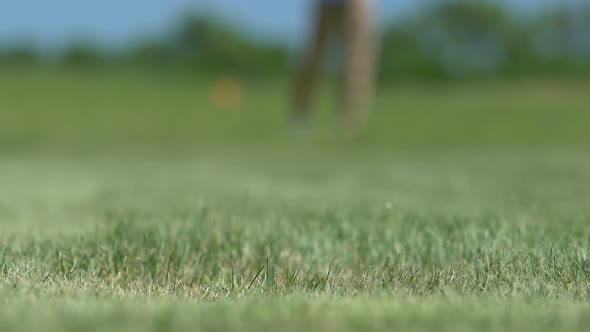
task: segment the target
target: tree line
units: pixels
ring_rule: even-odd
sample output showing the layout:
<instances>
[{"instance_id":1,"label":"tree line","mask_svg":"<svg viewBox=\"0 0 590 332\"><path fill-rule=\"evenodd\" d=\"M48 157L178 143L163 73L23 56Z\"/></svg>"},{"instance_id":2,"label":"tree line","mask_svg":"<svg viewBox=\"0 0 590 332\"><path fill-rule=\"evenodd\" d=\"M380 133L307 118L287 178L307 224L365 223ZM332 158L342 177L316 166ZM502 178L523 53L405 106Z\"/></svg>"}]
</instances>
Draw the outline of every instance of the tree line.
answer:
<instances>
[{"instance_id":1,"label":"tree line","mask_svg":"<svg viewBox=\"0 0 590 332\"><path fill-rule=\"evenodd\" d=\"M411 79L458 79L463 78L551 76L580 77L590 74L590 6L574 9L559 7L529 16L517 15L503 7L489 2L463 1L449 1L431 5L415 15L393 21L383 30L379 75L382 80ZM12 66L50 65L66 68L123 68L152 71L180 72L198 75L221 74L246 75L256 77L265 77L285 74L294 65L292 53L284 44L255 41L237 28L210 17L188 16L161 38L139 41L133 46L117 51L110 51L89 43L73 43L57 56L50 57L29 45L5 46L0 49L0 64Z\"/></svg>"}]
</instances>

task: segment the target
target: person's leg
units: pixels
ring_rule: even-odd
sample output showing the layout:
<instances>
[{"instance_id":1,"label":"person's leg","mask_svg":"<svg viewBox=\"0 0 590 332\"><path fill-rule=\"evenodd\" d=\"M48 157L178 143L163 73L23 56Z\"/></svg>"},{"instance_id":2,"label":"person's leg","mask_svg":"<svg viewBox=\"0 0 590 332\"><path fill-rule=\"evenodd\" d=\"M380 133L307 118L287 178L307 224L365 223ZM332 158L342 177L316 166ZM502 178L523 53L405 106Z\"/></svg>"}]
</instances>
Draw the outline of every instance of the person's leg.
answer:
<instances>
[{"instance_id":1,"label":"person's leg","mask_svg":"<svg viewBox=\"0 0 590 332\"><path fill-rule=\"evenodd\" d=\"M348 0L344 37L345 41L345 59L342 98L342 104L346 124L350 129L357 130L362 128L366 123L373 99L378 49L378 28L373 15L373 0Z\"/></svg>"},{"instance_id":2,"label":"person's leg","mask_svg":"<svg viewBox=\"0 0 590 332\"><path fill-rule=\"evenodd\" d=\"M296 125L306 125L311 112L312 102L316 91L319 72L325 49L333 32L338 13L343 13L342 4L320 5L318 3L314 25L313 34L305 52L304 57L299 69L296 80L295 85L294 107L292 117Z\"/></svg>"}]
</instances>

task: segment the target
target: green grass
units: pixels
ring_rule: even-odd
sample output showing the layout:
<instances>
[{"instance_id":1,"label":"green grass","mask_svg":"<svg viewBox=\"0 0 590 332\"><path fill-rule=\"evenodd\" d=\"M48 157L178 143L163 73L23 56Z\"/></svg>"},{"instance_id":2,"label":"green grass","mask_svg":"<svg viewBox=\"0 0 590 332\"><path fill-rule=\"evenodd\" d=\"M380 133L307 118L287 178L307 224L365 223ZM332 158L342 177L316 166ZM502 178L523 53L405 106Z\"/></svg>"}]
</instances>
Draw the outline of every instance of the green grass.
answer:
<instances>
[{"instance_id":1,"label":"green grass","mask_svg":"<svg viewBox=\"0 0 590 332\"><path fill-rule=\"evenodd\" d=\"M5 72L0 79L0 331L100 331L235 330L340 331L379 330L450 331L584 331L590 321L590 205L590 136L585 128L590 116L586 108L588 82L520 82L383 87L369 132L354 139L339 136L325 98L312 135L301 141L286 135L283 117L288 86L282 82L246 82L243 107L227 113L213 109L207 97L208 82L133 75L35 72L21 73Z\"/></svg>"}]
</instances>

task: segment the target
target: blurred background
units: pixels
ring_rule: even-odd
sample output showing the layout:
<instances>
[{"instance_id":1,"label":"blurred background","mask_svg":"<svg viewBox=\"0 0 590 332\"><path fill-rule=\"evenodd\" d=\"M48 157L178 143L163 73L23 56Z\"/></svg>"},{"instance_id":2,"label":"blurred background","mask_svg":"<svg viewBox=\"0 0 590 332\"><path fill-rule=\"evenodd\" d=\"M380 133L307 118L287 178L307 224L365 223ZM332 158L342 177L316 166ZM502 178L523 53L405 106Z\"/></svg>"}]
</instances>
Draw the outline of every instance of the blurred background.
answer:
<instances>
[{"instance_id":1,"label":"blurred background","mask_svg":"<svg viewBox=\"0 0 590 332\"><path fill-rule=\"evenodd\" d=\"M310 26L311 1L233 0L131 0L125 1L22 0L5 3L0 13L0 145L4 149L113 147L147 143L177 146L186 144L232 142L268 143L268 138L281 136L283 117L289 106L291 76ZM427 143L476 141L491 143L510 141L525 143L560 142L587 142L579 123L586 82L590 71L590 2L583 0L520 0L490 1L380 0L378 10L383 42L379 72L380 92L375 121L365 139L369 143L413 145ZM549 114L565 105L567 99L576 105L569 107L572 122L557 121ZM533 119L501 117L516 109L535 109L541 115ZM495 121L481 125L481 115L468 115L467 110L495 109ZM557 141L551 136L556 126L564 130ZM327 110L331 99L323 98L321 104ZM511 104L500 104L501 99L520 100ZM318 122L330 123L328 114ZM449 86L455 89L447 100Z\"/></svg>"},{"instance_id":2,"label":"blurred background","mask_svg":"<svg viewBox=\"0 0 590 332\"><path fill-rule=\"evenodd\" d=\"M310 1L291 1L280 3L268 0L222 0L126 1L124 5L117 1L86 2L59 0L46 3L35 0L24 0L6 5L0 14L1 63L6 66L69 66L148 70L188 70L196 74L212 74L225 73L262 77L284 74L309 30ZM451 79L482 76L504 77L550 75L579 76L587 74L590 62L590 4L585 0L438 1L382 1L379 10L384 40L383 61L380 73L383 80L415 79Z\"/></svg>"}]
</instances>

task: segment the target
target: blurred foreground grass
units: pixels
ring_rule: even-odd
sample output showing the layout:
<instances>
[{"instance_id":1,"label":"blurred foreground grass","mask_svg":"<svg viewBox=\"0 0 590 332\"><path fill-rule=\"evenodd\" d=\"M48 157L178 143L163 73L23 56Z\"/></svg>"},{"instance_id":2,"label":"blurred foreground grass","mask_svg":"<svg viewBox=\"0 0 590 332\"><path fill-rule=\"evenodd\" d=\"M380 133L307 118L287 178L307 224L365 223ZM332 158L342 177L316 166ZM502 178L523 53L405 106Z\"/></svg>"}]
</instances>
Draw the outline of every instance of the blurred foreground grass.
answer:
<instances>
[{"instance_id":1,"label":"blurred foreground grass","mask_svg":"<svg viewBox=\"0 0 590 332\"><path fill-rule=\"evenodd\" d=\"M0 330L110 331L187 329L260 330L377 330L381 329L519 331L586 330L590 281L589 238L590 164L587 101L588 82L521 82L384 86L368 133L354 140L338 136L328 102L323 102L314 133L301 141L288 136L284 119L288 85L281 82L244 82L242 107L229 111L215 110L208 97L209 81L130 75L35 72L5 72L0 77Z\"/></svg>"}]
</instances>

